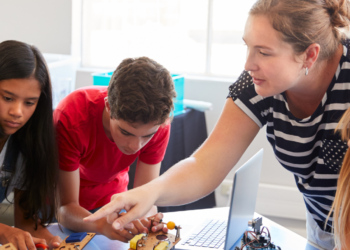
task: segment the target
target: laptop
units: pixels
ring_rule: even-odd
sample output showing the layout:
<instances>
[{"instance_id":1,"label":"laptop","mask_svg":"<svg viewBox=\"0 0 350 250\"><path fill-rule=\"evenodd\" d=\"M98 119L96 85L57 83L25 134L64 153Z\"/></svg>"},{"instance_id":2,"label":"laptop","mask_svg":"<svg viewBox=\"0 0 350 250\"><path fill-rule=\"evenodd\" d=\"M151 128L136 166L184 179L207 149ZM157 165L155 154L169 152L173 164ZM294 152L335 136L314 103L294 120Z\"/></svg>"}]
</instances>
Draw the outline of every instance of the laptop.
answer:
<instances>
[{"instance_id":1,"label":"laptop","mask_svg":"<svg viewBox=\"0 0 350 250\"><path fill-rule=\"evenodd\" d=\"M182 240L177 244L176 249L193 250L212 250L219 249L230 250L241 237L248 228L248 221L253 219L256 203L263 156L263 148L236 171L233 180L233 186L231 196L230 208L228 220L220 220L213 218L207 218L198 226L193 225L193 229L187 234L182 236Z\"/></svg>"}]
</instances>

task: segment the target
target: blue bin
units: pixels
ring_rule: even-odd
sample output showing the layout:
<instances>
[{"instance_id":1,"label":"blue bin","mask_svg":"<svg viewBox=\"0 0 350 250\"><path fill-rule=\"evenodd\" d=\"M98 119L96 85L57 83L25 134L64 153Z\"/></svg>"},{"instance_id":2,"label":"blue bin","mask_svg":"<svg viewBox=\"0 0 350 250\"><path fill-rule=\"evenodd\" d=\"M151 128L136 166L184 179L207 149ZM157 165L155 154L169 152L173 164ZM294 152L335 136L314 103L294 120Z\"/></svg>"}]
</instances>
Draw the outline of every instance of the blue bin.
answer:
<instances>
[{"instance_id":1,"label":"blue bin","mask_svg":"<svg viewBox=\"0 0 350 250\"><path fill-rule=\"evenodd\" d=\"M185 112L184 109L183 101L184 97L184 75L178 74L171 74L174 83L175 89L177 96L174 101L174 116L181 114ZM92 74L93 80L93 85L100 86L108 86L113 72L109 72L105 73L94 73Z\"/></svg>"},{"instance_id":2,"label":"blue bin","mask_svg":"<svg viewBox=\"0 0 350 250\"><path fill-rule=\"evenodd\" d=\"M94 73L92 74L93 80L93 85L106 86L110 85L109 84L109 82L113 73L114 72L108 72L106 73Z\"/></svg>"}]
</instances>

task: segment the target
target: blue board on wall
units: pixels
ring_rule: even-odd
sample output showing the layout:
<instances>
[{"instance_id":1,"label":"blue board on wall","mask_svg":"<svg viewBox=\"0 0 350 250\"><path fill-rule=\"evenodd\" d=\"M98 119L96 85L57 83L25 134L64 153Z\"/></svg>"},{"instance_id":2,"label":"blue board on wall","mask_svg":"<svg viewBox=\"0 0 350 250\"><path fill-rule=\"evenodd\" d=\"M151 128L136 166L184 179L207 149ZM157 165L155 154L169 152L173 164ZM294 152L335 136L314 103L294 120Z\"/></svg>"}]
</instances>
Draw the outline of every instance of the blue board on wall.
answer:
<instances>
[{"instance_id":1,"label":"blue board on wall","mask_svg":"<svg viewBox=\"0 0 350 250\"><path fill-rule=\"evenodd\" d=\"M184 107L183 103L184 95L184 75L180 74L171 74L174 83L175 89L177 96L174 101L174 116L184 113ZM93 85L100 86L108 86L113 73L114 72L106 72L104 73L94 73L92 74L93 80Z\"/></svg>"}]
</instances>

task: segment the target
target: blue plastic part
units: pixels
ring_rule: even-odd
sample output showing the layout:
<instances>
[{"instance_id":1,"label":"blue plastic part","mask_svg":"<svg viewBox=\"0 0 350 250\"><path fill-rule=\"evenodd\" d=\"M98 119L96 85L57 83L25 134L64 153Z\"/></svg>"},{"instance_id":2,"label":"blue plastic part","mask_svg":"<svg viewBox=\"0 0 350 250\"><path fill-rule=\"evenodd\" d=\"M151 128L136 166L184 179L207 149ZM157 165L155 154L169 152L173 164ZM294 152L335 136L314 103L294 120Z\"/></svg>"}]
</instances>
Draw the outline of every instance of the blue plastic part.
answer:
<instances>
[{"instance_id":1,"label":"blue plastic part","mask_svg":"<svg viewBox=\"0 0 350 250\"><path fill-rule=\"evenodd\" d=\"M119 213L119 214L123 213L127 213L128 212L124 209L122 209Z\"/></svg>"},{"instance_id":2,"label":"blue plastic part","mask_svg":"<svg viewBox=\"0 0 350 250\"><path fill-rule=\"evenodd\" d=\"M184 79L184 75L180 74L171 74L174 83L175 89L177 96L174 100L174 116L181 114L185 112L184 109L183 101L184 97L184 84L185 80ZM98 86L108 86L113 72L108 72L104 73L94 73L92 74L93 80L93 85Z\"/></svg>"},{"instance_id":3,"label":"blue plastic part","mask_svg":"<svg viewBox=\"0 0 350 250\"><path fill-rule=\"evenodd\" d=\"M83 232L79 233L74 233L69 236L66 240L66 243L68 243L81 242L87 235L87 233L86 232Z\"/></svg>"}]
</instances>

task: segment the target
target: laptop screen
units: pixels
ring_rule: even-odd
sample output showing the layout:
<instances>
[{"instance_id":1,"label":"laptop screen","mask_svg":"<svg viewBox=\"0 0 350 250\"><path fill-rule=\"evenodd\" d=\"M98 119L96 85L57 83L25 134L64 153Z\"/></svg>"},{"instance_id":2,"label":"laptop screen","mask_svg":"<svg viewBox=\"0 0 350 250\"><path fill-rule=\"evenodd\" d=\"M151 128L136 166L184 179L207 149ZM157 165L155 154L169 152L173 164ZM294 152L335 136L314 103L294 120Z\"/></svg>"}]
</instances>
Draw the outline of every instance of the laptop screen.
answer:
<instances>
[{"instance_id":1,"label":"laptop screen","mask_svg":"<svg viewBox=\"0 0 350 250\"><path fill-rule=\"evenodd\" d=\"M227 227L225 246L224 250L229 250L234 247L235 243L239 240L248 227L248 221L252 220L254 215L259 183L263 156L263 149L262 149L257 153L235 172L231 198L230 210L229 215Z\"/></svg>"}]
</instances>

